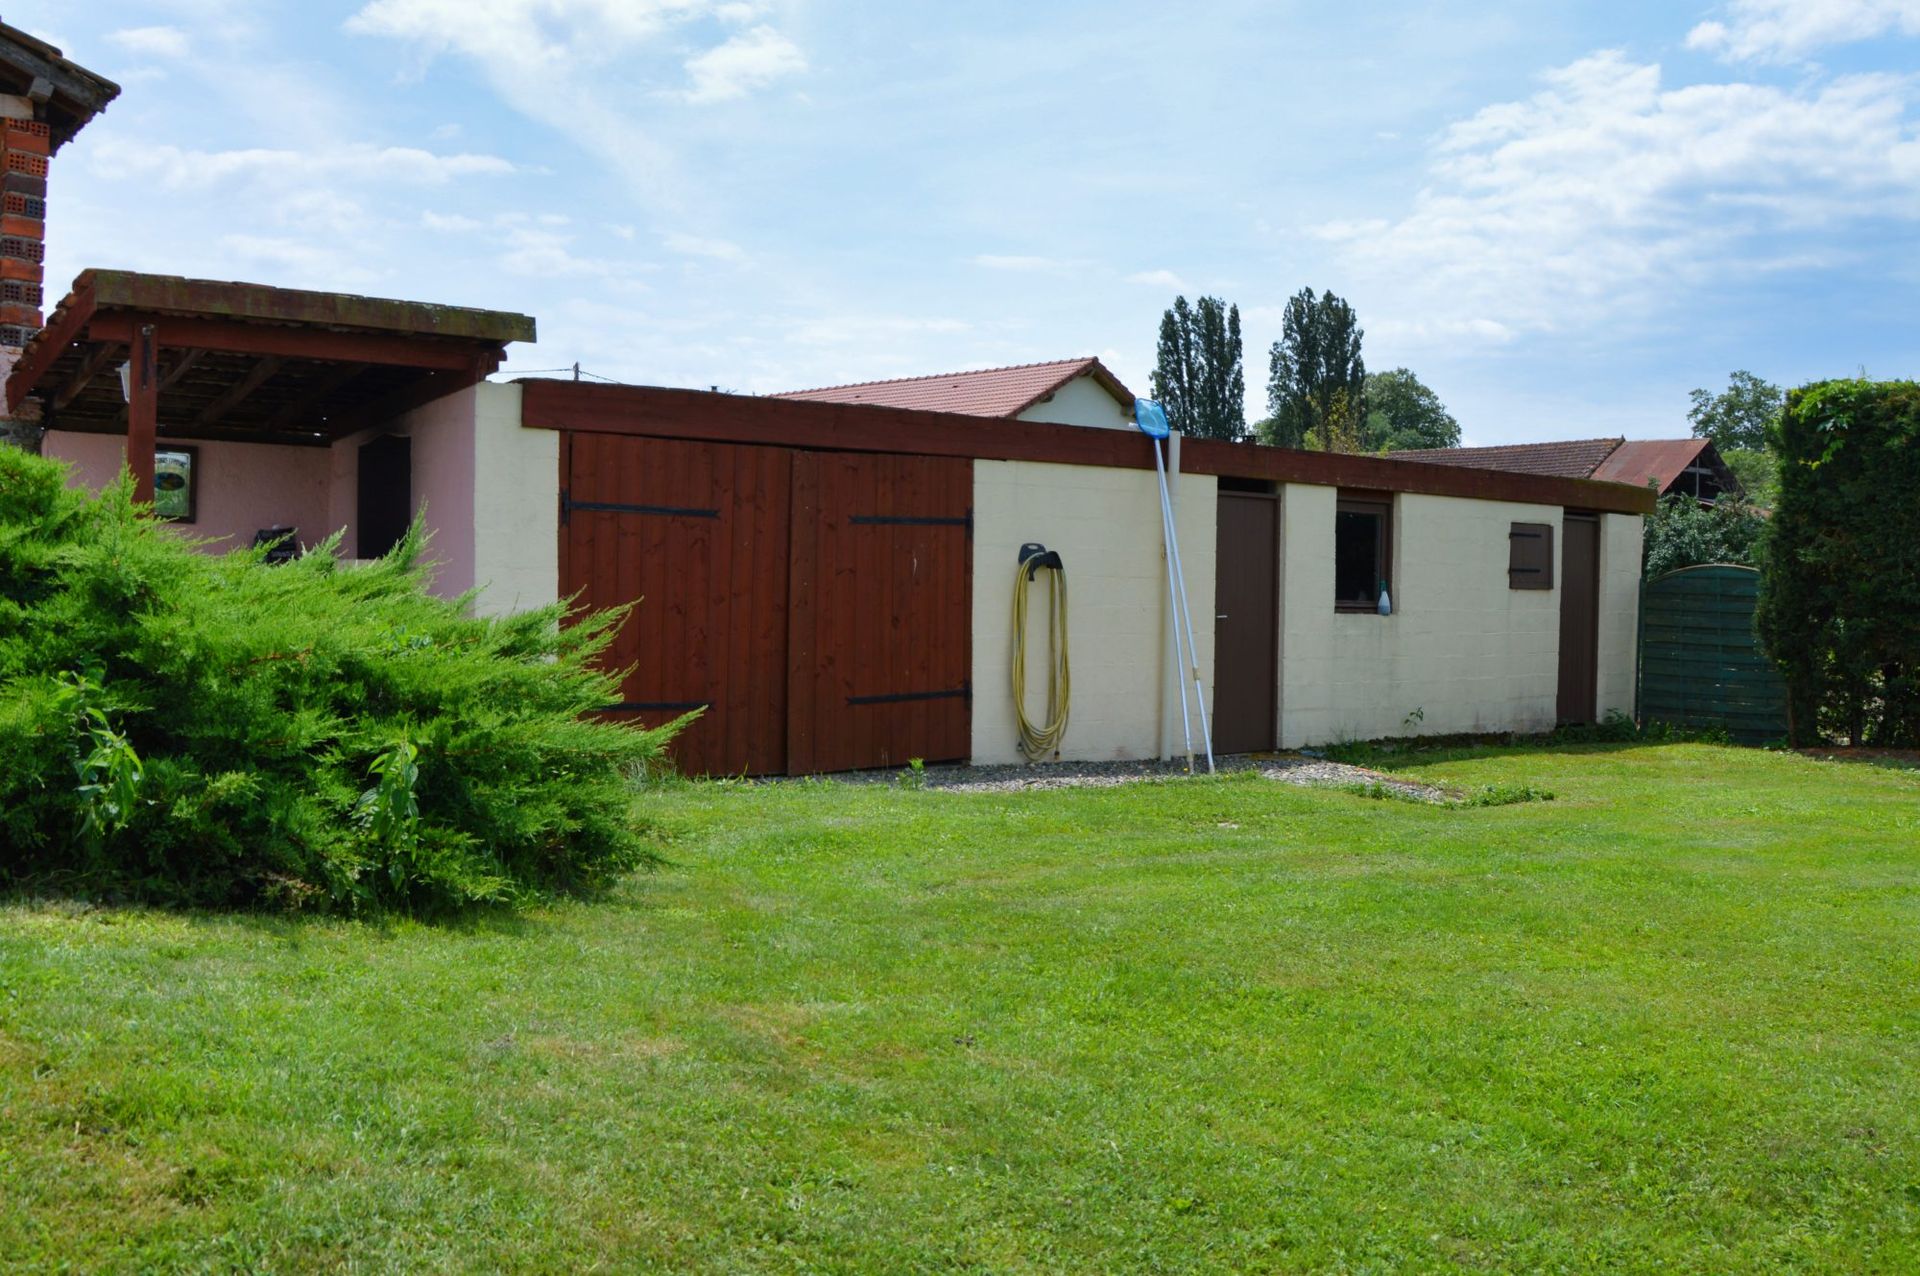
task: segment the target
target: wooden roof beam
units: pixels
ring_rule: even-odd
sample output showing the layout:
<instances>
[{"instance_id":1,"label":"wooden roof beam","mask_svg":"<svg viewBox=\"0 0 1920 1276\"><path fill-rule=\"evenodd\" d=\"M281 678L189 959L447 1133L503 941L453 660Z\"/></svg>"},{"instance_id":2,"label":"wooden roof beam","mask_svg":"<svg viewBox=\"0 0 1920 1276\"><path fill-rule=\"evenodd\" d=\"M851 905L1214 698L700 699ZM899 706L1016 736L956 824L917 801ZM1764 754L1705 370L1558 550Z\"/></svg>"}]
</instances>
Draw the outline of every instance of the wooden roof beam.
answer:
<instances>
[{"instance_id":1,"label":"wooden roof beam","mask_svg":"<svg viewBox=\"0 0 1920 1276\"><path fill-rule=\"evenodd\" d=\"M6 401L9 414L16 411L40 378L48 372L72 344L86 335L96 307L94 291L89 287L75 290L49 317L49 323L32 341L8 376L6 384ZM128 324L123 334L117 338L123 344L130 343L134 325Z\"/></svg>"},{"instance_id":2,"label":"wooden roof beam","mask_svg":"<svg viewBox=\"0 0 1920 1276\"><path fill-rule=\"evenodd\" d=\"M179 355L159 380L158 393L164 393L183 377L205 357L206 352L198 350L185 350ZM114 417L114 428L124 428L128 420L128 407L123 404Z\"/></svg>"},{"instance_id":3,"label":"wooden roof beam","mask_svg":"<svg viewBox=\"0 0 1920 1276\"><path fill-rule=\"evenodd\" d=\"M489 371L504 356L500 345L441 338L357 332L116 311L94 317L88 332L94 339L127 340L140 324L154 324L162 348L195 348L215 352L334 362L351 362L411 367L440 371L465 371L484 364Z\"/></svg>"},{"instance_id":4,"label":"wooden roof beam","mask_svg":"<svg viewBox=\"0 0 1920 1276\"><path fill-rule=\"evenodd\" d=\"M273 433L287 429L297 421L312 414L335 394L366 370L368 365L360 363L349 363L336 366L312 382L294 399L279 409L262 427L264 433Z\"/></svg>"},{"instance_id":5,"label":"wooden roof beam","mask_svg":"<svg viewBox=\"0 0 1920 1276\"><path fill-rule=\"evenodd\" d=\"M65 408L87 388L104 367L110 364L123 347L118 342L101 342L83 357L80 366L69 379L53 396L47 407L56 413Z\"/></svg>"},{"instance_id":6,"label":"wooden roof beam","mask_svg":"<svg viewBox=\"0 0 1920 1276\"><path fill-rule=\"evenodd\" d=\"M268 356L257 361L241 379L229 387L201 411L192 428L203 429L217 422L243 402L278 372L284 360L277 356Z\"/></svg>"}]
</instances>

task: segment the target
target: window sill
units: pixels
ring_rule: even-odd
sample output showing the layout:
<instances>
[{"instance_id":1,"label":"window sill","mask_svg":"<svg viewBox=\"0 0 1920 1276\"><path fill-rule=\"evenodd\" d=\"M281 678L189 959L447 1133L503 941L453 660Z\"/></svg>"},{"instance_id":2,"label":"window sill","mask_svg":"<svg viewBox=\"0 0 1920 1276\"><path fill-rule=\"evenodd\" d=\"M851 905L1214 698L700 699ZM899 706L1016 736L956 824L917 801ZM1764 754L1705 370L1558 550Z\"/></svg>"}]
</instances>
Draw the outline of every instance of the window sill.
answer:
<instances>
[{"instance_id":1,"label":"window sill","mask_svg":"<svg viewBox=\"0 0 1920 1276\"><path fill-rule=\"evenodd\" d=\"M1351 615L1378 615L1378 604L1336 603L1336 614Z\"/></svg>"}]
</instances>

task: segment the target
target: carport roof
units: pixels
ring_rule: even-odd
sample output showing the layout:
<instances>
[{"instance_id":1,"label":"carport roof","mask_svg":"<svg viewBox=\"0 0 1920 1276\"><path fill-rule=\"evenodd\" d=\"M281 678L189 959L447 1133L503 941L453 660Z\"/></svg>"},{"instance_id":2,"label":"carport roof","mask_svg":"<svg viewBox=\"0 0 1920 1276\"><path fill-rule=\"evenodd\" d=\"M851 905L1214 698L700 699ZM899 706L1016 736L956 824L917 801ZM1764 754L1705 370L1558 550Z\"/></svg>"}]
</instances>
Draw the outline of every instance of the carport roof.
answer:
<instances>
[{"instance_id":1,"label":"carport roof","mask_svg":"<svg viewBox=\"0 0 1920 1276\"><path fill-rule=\"evenodd\" d=\"M151 327L158 354L158 426L160 437L320 445L484 378L502 363L507 342L534 340L534 319L519 314L341 294L91 269L80 275L45 327L30 340L6 381L8 410L37 397L48 428L122 434L129 419L118 376L137 332Z\"/></svg>"}]
</instances>

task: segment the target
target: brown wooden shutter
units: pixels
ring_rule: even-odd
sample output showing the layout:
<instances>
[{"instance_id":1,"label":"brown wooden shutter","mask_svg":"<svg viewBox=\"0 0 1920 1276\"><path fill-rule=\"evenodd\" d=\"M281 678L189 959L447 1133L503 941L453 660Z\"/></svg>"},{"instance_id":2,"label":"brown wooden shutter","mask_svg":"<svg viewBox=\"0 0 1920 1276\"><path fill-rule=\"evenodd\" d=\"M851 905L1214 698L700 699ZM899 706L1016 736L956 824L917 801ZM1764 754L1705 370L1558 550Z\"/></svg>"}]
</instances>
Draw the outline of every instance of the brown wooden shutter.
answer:
<instances>
[{"instance_id":1,"label":"brown wooden shutter","mask_svg":"<svg viewBox=\"0 0 1920 1276\"><path fill-rule=\"evenodd\" d=\"M1515 522L1510 527L1509 585L1511 589L1550 590L1554 587L1554 569L1553 528L1551 524Z\"/></svg>"}]
</instances>

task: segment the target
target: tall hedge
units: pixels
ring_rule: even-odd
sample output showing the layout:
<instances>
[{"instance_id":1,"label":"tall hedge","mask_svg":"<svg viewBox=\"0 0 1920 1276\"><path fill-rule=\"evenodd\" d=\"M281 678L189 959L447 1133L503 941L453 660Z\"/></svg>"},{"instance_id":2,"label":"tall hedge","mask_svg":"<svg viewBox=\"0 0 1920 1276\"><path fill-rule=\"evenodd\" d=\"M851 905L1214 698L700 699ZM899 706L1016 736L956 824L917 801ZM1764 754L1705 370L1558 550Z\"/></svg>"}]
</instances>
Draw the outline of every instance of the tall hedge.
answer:
<instances>
[{"instance_id":1,"label":"tall hedge","mask_svg":"<svg viewBox=\"0 0 1920 1276\"><path fill-rule=\"evenodd\" d=\"M582 717L618 697L609 679L592 666L619 617L606 614L563 628L559 606L504 619L473 619L463 604L428 595L418 529L384 560L356 568L323 551L277 567L252 552L200 553L133 503L127 482L96 496L67 489L64 466L0 446L0 885L204 904L434 910L486 901L514 902L595 884L652 858L637 772L659 756L667 736Z\"/></svg>"},{"instance_id":2,"label":"tall hedge","mask_svg":"<svg viewBox=\"0 0 1920 1276\"><path fill-rule=\"evenodd\" d=\"M1839 379L1792 391L1770 440L1780 459L1780 493L1762 556L1762 593L1757 622L1762 641L1787 678L1794 743L1809 744L1842 738L1856 745L1920 747L1920 384Z\"/></svg>"}]
</instances>

